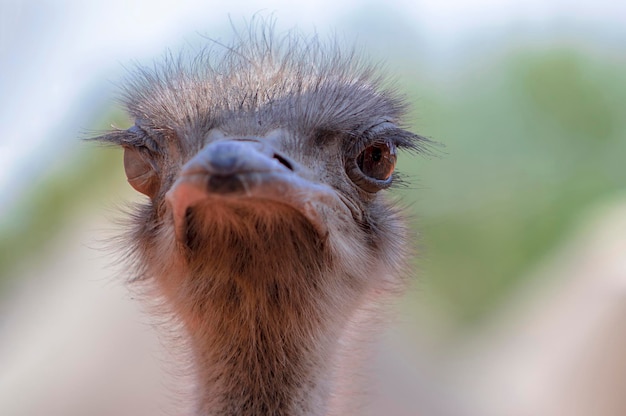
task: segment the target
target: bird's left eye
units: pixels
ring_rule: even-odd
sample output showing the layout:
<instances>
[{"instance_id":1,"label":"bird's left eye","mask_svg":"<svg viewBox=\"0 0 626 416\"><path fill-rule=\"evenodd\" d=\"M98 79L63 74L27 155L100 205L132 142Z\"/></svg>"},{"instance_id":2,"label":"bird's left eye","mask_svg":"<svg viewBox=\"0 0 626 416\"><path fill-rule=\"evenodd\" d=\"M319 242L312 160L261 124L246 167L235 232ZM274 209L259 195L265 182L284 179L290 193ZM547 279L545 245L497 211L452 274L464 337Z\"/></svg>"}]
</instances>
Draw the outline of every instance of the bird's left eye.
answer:
<instances>
[{"instance_id":1,"label":"bird's left eye","mask_svg":"<svg viewBox=\"0 0 626 416\"><path fill-rule=\"evenodd\" d=\"M143 152L140 148L132 147L126 147L124 150L124 167L128 182L137 191L144 194L152 199L157 194L160 185L160 181L156 166L145 150Z\"/></svg>"},{"instance_id":2,"label":"bird's left eye","mask_svg":"<svg viewBox=\"0 0 626 416\"><path fill-rule=\"evenodd\" d=\"M396 147L393 143L386 142L375 143L365 148L357 157L357 165L363 174L372 179L380 181L385 181L389 180L394 170L397 158Z\"/></svg>"}]
</instances>

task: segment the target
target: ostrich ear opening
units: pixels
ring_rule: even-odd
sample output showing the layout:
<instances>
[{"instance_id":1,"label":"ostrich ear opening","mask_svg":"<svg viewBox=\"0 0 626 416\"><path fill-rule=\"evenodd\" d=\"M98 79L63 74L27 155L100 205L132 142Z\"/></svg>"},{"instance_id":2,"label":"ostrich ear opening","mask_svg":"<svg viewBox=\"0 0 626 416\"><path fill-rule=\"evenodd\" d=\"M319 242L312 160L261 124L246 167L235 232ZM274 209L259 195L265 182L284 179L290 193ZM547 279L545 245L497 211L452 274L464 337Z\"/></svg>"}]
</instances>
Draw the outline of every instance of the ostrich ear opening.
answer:
<instances>
[{"instance_id":1,"label":"ostrich ear opening","mask_svg":"<svg viewBox=\"0 0 626 416\"><path fill-rule=\"evenodd\" d=\"M160 183L155 167L138 149L134 148L124 147L124 167L128 182L137 191L151 198L157 194Z\"/></svg>"}]
</instances>

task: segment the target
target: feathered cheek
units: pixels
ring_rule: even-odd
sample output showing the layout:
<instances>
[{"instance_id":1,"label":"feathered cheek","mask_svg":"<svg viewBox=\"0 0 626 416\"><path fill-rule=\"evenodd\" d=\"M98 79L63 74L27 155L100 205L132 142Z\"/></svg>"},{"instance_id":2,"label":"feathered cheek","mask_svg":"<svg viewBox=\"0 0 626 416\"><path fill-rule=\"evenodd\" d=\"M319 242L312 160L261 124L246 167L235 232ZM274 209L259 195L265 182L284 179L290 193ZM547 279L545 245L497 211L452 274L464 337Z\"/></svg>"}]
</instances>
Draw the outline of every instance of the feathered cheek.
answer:
<instances>
[{"instance_id":1,"label":"feathered cheek","mask_svg":"<svg viewBox=\"0 0 626 416\"><path fill-rule=\"evenodd\" d=\"M359 233L359 230L351 230L347 228L330 233L328 241L330 249L337 258L340 259L339 263L343 265L346 271L350 273L354 273L365 276L369 274L372 261L372 254L366 244L354 244L354 237L355 233ZM365 241L365 236L363 236L362 241Z\"/></svg>"},{"instance_id":2,"label":"feathered cheek","mask_svg":"<svg viewBox=\"0 0 626 416\"><path fill-rule=\"evenodd\" d=\"M161 227L155 237L157 241L152 244L152 250L147 250L146 254L149 258L145 259L144 264L150 265L150 274L162 282L167 282L168 280L181 275L181 271L188 270L188 265L185 257L183 248L177 242L174 235L174 230L172 226L166 227ZM174 279L179 281L179 278Z\"/></svg>"}]
</instances>

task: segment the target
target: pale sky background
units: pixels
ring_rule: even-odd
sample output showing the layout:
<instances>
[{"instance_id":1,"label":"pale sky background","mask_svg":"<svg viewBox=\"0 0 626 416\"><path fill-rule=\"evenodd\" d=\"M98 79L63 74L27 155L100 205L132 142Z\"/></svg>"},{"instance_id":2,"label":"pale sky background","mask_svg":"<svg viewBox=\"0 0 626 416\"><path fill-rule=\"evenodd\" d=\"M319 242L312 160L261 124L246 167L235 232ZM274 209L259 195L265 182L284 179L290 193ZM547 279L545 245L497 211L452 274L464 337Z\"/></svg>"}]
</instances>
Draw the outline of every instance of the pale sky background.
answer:
<instances>
[{"instance_id":1,"label":"pale sky background","mask_svg":"<svg viewBox=\"0 0 626 416\"><path fill-rule=\"evenodd\" d=\"M234 0L224 1L179 0L174 2L113 0L103 1L0 1L0 219L30 182L55 164L68 147L79 145L78 139L92 124L107 103L113 103L117 84L124 75L124 66L131 66L133 60L149 62L153 57L158 57L168 48L175 49L186 43L201 40L198 34L220 37L228 35L229 17L239 26L256 12L274 16L280 29L295 27L307 33L315 30L322 34L332 30L342 33L342 23L355 14L365 15L368 11L387 11L404 19L414 31L406 35L419 38L419 43L430 60L442 59L461 52L469 39L496 34L517 26L536 27L539 33L553 27L570 28L574 32L583 29L610 42L626 42L626 2L611 0L582 1L560 0L477 0L468 1L414 0L387 1L329 0L302 2L283 0L251 1ZM346 37L356 36L353 27Z\"/></svg>"}]
</instances>

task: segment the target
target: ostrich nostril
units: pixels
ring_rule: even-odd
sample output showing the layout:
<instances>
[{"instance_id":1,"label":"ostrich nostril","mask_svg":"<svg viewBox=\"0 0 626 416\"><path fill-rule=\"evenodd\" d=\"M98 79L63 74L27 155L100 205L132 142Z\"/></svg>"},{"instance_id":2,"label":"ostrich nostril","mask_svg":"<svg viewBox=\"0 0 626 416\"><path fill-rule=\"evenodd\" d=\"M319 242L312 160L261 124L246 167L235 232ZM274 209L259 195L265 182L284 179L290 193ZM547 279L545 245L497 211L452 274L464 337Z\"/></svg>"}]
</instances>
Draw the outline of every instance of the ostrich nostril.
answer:
<instances>
[{"instance_id":1,"label":"ostrich nostril","mask_svg":"<svg viewBox=\"0 0 626 416\"><path fill-rule=\"evenodd\" d=\"M294 170L292 165L290 162L280 155L275 153L273 156L273 158L279 161L279 162L290 170L292 171Z\"/></svg>"}]
</instances>

